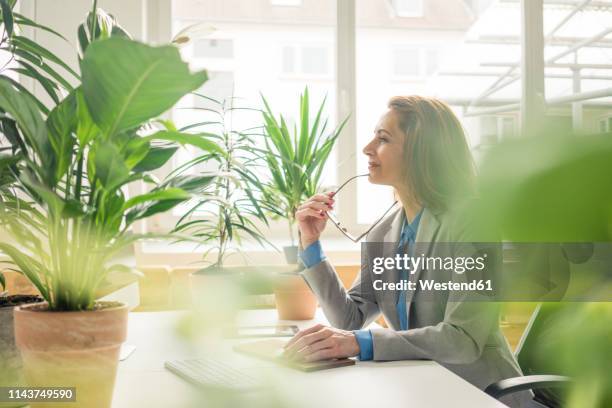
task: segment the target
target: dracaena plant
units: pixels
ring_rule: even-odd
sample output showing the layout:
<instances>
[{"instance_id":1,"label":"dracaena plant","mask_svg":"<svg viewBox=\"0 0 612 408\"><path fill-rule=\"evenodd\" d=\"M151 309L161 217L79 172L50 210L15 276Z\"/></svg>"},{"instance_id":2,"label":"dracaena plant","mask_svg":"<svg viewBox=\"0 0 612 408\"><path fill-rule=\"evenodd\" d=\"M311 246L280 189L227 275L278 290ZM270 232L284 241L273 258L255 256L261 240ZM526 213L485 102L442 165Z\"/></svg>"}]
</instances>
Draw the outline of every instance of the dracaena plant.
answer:
<instances>
[{"instance_id":1,"label":"dracaena plant","mask_svg":"<svg viewBox=\"0 0 612 408\"><path fill-rule=\"evenodd\" d=\"M256 128L239 131L232 129L231 115L235 115L242 110L256 110L246 107L233 107L234 98L219 101L194 92L195 97L203 99L211 107L194 109L204 111L208 116L205 120L189 125L180 130L198 131L194 136L213 140L221 147L221 151L210 151L196 156L179 167L174 172L178 175L193 172L203 175L214 174L216 179L201 196L193 200L177 223L174 232L178 232L191 236L209 248L204 254L205 259L209 252L216 251L215 261L209 266L208 271L221 270L227 256L240 251L240 247L246 236L262 245L271 244L260 230L256 221L268 225L266 214L279 212L269 201L264 199L264 184L260 179L266 163L261 160L262 149L257 148L257 138L261 138L261 133ZM200 170L202 163L206 163L209 168Z\"/></svg>"},{"instance_id":2,"label":"dracaena plant","mask_svg":"<svg viewBox=\"0 0 612 408\"><path fill-rule=\"evenodd\" d=\"M324 166L348 118L344 119L339 125L332 130L328 130L328 119L323 117L323 113L325 106L325 99L320 103L313 121L310 116L310 106L308 88L300 97L300 115L299 120L291 130L285 118L281 113L278 121L266 98L262 95L264 110L262 110L266 140L267 151L264 156L267 163L272 177L267 193L272 201L278 201L284 218L288 220L291 242L295 246L294 235L295 215L298 207L303 200L315 194L320 187L320 180Z\"/></svg>"},{"instance_id":3,"label":"dracaena plant","mask_svg":"<svg viewBox=\"0 0 612 408\"><path fill-rule=\"evenodd\" d=\"M214 180L212 176L181 176L159 181L151 174L172 157L180 144L189 144L208 151L221 151L213 141L180 133L171 127L153 132L151 121L174 105L179 98L201 86L207 78L205 71L191 73L174 46L151 47L131 40L124 35L113 35L113 30L96 30L99 11L94 7L87 44L81 42L80 79L76 86L47 113L32 95L24 92L5 76L0 76L0 108L3 112L1 133L10 152L4 151L0 157L0 220L13 241L0 243L0 249L8 255L18 270L30 280L49 304L50 310L90 310L95 307L96 290L113 273L130 271L124 266L110 262L118 250L144 236L130 233L130 226L136 221L169 209L182 202ZM126 185L143 181L149 188L148 193L126 197Z\"/></svg>"}]
</instances>

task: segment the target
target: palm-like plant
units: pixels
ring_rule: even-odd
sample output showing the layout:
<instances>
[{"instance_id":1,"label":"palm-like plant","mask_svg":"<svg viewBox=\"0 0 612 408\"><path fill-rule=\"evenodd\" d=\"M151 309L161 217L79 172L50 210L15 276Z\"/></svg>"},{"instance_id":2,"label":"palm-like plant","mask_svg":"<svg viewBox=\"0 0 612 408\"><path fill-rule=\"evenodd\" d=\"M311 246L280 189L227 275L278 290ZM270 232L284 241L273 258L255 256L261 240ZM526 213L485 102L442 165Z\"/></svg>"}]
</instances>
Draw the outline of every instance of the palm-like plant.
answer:
<instances>
[{"instance_id":1,"label":"palm-like plant","mask_svg":"<svg viewBox=\"0 0 612 408\"><path fill-rule=\"evenodd\" d=\"M270 244L256 224L255 220L268 224L266 213L278 213L277 209L267 200L263 199L265 185L260 179L264 164L261 160L260 153L264 151L257 148L256 137L261 136L252 129L237 131L232 128L230 116L248 108L233 106L233 99L218 101L195 92L196 97L204 99L213 108L193 108L204 110L213 115L214 119L196 123L184 127L181 131L196 129L200 132L193 136L213 140L222 147L222 151L210 151L191 159L176 169L174 174L180 175L193 170L196 166L204 162L214 165L213 171L204 171L200 174L204 176L213 174L217 177L204 194L194 200L192 205L178 221L174 231L184 233L194 237L202 243L211 245L204 254L204 258L212 251L217 251L216 260L207 270L222 270L226 256L234 252L239 252L243 239L248 236L262 245Z\"/></svg>"},{"instance_id":2,"label":"palm-like plant","mask_svg":"<svg viewBox=\"0 0 612 408\"><path fill-rule=\"evenodd\" d=\"M328 119L322 117L325 104L325 99L321 102L313 122L310 121L310 106L307 87L300 97L300 113L299 124L295 126L291 133L283 115L277 120L267 100L262 96L265 109L262 111L266 136L267 151L265 157L272 177L270 194L278 197L283 215L288 221L292 245L294 245L294 234L295 214L300 203L305 199L315 194L320 186L320 180L324 166L348 118L344 119L337 127L330 131L327 130Z\"/></svg>"},{"instance_id":3,"label":"palm-like plant","mask_svg":"<svg viewBox=\"0 0 612 408\"><path fill-rule=\"evenodd\" d=\"M171 107L180 97L202 85L207 78L205 71L192 74L174 46L152 47L113 34L113 30L97 30L95 1L89 34L80 65L80 84L48 112L31 94L25 93L11 80L0 76L0 108L3 112L1 132L9 144L11 153L0 156L0 221L19 246L0 242L0 247L41 293L52 310L90 310L94 307L96 290L111 273L130 271L123 265L108 265L113 255L127 244L144 237L130 233L130 226L136 221L168 209L188 199L191 193L203 189L214 177L176 177L159 183L151 173L169 160L177 149L176 143L191 144L206 150L220 150L214 142L167 129L142 137L142 130L151 120ZM125 195L126 185L133 182L146 182L151 188L148 193L129 198Z\"/></svg>"}]
</instances>

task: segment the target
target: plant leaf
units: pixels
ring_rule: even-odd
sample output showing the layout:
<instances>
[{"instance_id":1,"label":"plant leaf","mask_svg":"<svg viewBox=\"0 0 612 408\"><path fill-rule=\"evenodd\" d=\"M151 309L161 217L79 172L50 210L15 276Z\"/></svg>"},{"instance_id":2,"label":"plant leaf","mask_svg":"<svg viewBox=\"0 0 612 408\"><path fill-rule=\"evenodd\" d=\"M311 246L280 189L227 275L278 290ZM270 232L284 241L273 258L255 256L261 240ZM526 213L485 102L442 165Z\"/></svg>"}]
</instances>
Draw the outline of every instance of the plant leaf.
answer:
<instances>
[{"instance_id":1,"label":"plant leaf","mask_svg":"<svg viewBox=\"0 0 612 408\"><path fill-rule=\"evenodd\" d=\"M176 142L185 145L191 145L205 151L222 153L224 151L215 143L207 139L206 134L202 135L198 134L189 134L171 131L159 131L152 135L146 137L143 139L154 140L162 140Z\"/></svg>"},{"instance_id":2,"label":"plant leaf","mask_svg":"<svg viewBox=\"0 0 612 408\"><path fill-rule=\"evenodd\" d=\"M174 154L177 151L178 147L151 147L146 156L133 168L133 171L138 172L146 172L154 170L159 168L163 166Z\"/></svg>"},{"instance_id":3,"label":"plant leaf","mask_svg":"<svg viewBox=\"0 0 612 408\"><path fill-rule=\"evenodd\" d=\"M208 79L205 70L191 75L187 64L183 62L177 49L173 46L153 47L123 38L117 37L95 42L89 46L81 63L81 69L83 77L83 89L85 100L94 121L108 137L122 130L132 128L162 113L174 105L183 95L200 87Z\"/></svg>"},{"instance_id":4,"label":"plant leaf","mask_svg":"<svg viewBox=\"0 0 612 408\"><path fill-rule=\"evenodd\" d=\"M41 265L31 257L24 254L14 246L0 241L0 249L11 258L14 263L20 268L20 270L40 292L45 299L49 301L49 294L45 286L41 281L38 274L41 272Z\"/></svg>"},{"instance_id":5,"label":"plant leaf","mask_svg":"<svg viewBox=\"0 0 612 408\"><path fill-rule=\"evenodd\" d=\"M128 200L123 206L123 211L135 206L142 204L146 202L154 201L175 200L185 200L191 197L189 193L182 189L178 188L169 188L164 190L155 190L148 193L136 196Z\"/></svg>"},{"instance_id":6,"label":"plant leaf","mask_svg":"<svg viewBox=\"0 0 612 408\"><path fill-rule=\"evenodd\" d=\"M34 27L46 31L55 35L61 38L66 41L69 41L65 37L56 31L48 27L41 25L21 14L17 13L12 13L15 18L15 22L19 25L24 25Z\"/></svg>"},{"instance_id":7,"label":"plant leaf","mask_svg":"<svg viewBox=\"0 0 612 408\"><path fill-rule=\"evenodd\" d=\"M46 126L35 103L28 94L17 92L10 82L4 77L0 77L0 107L14 118L26 137L28 142L35 148L41 160L48 160L51 152L51 147L46 136Z\"/></svg>"},{"instance_id":8,"label":"plant leaf","mask_svg":"<svg viewBox=\"0 0 612 408\"><path fill-rule=\"evenodd\" d=\"M74 139L72 135L77 123L77 106L75 94L73 92L51 111L47 119L47 127L50 143L53 150L56 164L54 178L55 182L59 181L67 171L72 161Z\"/></svg>"},{"instance_id":9,"label":"plant leaf","mask_svg":"<svg viewBox=\"0 0 612 408\"><path fill-rule=\"evenodd\" d=\"M7 33L10 38L13 34L14 26L14 21L12 9L7 0L0 0L0 8L2 12L3 22Z\"/></svg>"},{"instance_id":10,"label":"plant leaf","mask_svg":"<svg viewBox=\"0 0 612 408\"><path fill-rule=\"evenodd\" d=\"M95 175L106 190L111 190L122 184L123 181L129 177L129 170L122 158L120 153L114 145L108 142L106 142L96 148L94 161L95 167Z\"/></svg>"},{"instance_id":11,"label":"plant leaf","mask_svg":"<svg viewBox=\"0 0 612 408\"><path fill-rule=\"evenodd\" d=\"M93 121L90 114L82 92L82 88L79 87L76 91L77 105L77 114L78 118L76 134L81 148L84 148L100 131Z\"/></svg>"},{"instance_id":12,"label":"plant leaf","mask_svg":"<svg viewBox=\"0 0 612 408\"><path fill-rule=\"evenodd\" d=\"M51 61L59 65L74 76L75 78L79 79L79 75L67 64L62 60L54 54L41 46L37 43L33 41L26 37L20 36L14 36L12 40L15 45L24 49L34 54L34 55L38 55Z\"/></svg>"}]
</instances>

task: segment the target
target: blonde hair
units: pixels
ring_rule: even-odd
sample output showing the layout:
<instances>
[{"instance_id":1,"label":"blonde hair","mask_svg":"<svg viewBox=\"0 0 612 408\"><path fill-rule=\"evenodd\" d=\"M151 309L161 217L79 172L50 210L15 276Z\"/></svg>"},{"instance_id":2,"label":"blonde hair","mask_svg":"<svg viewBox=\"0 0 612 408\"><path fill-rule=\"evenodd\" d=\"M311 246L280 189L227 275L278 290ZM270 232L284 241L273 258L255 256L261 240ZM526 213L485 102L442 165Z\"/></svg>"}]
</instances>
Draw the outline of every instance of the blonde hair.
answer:
<instances>
[{"instance_id":1,"label":"blonde hair","mask_svg":"<svg viewBox=\"0 0 612 408\"><path fill-rule=\"evenodd\" d=\"M434 98L415 96L395 96L389 100L388 107L399 115L399 125L405 134L404 151L406 156L405 169L406 181L416 201L421 205L428 208L443 210L448 208L453 200L472 195L475 189L475 166L468 146L463 128L458 119L447 104Z\"/></svg>"}]
</instances>

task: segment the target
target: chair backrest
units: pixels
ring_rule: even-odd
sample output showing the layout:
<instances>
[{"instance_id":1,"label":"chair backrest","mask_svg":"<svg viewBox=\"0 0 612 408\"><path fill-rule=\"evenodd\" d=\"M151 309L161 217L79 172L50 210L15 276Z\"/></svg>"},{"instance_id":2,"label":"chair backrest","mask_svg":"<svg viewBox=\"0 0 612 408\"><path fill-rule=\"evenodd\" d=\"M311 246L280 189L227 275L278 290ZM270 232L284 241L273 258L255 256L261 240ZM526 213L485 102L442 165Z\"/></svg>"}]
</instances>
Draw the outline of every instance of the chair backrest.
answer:
<instances>
[{"instance_id":1,"label":"chair backrest","mask_svg":"<svg viewBox=\"0 0 612 408\"><path fill-rule=\"evenodd\" d=\"M542 357L541 350L546 349L545 340L552 337L548 334L551 332L551 324L564 306L558 303L540 303L535 309L516 349L515 356L522 370L524 375L541 375L545 374L558 375L565 375L565 373L559 372L552 367L549 360ZM562 388L547 388L543 389L534 390L535 400L549 407L561 407L564 396Z\"/></svg>"}]
</instances>

